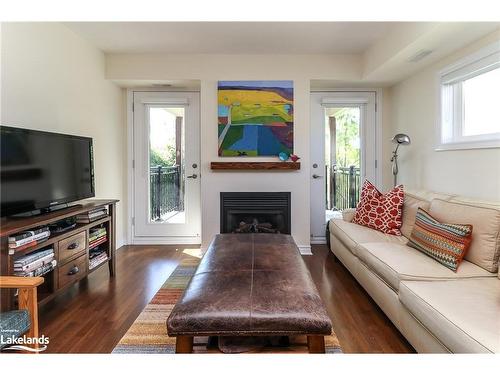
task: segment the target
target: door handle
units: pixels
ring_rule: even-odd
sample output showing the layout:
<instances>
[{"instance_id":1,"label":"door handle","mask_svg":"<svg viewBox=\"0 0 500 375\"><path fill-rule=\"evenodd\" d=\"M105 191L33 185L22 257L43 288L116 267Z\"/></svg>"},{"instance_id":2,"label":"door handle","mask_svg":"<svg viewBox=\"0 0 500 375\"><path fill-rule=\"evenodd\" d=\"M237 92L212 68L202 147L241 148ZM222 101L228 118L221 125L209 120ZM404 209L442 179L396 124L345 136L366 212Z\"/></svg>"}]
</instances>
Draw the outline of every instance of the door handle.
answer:
<instances>
[{"instance_id":1,"label":"door handle","mask_svg":"<svg viewBox=\"0 0 500 375\"><path fill-rule=\"evenodd\" d=\"M311 176L315 179L322 178L323 176L315 174L314 174Z\"/></svg>"},{"instance_id":2,"label":"door handle","mask_svg":"<svg viewBox=\"0 0 500 375\"><path fill-rule=\"evenodd\" d=\"M198 177L197 174L193 174L186 177L187 178L192 179L196 179Z\"/></svg>"}]
</instances>

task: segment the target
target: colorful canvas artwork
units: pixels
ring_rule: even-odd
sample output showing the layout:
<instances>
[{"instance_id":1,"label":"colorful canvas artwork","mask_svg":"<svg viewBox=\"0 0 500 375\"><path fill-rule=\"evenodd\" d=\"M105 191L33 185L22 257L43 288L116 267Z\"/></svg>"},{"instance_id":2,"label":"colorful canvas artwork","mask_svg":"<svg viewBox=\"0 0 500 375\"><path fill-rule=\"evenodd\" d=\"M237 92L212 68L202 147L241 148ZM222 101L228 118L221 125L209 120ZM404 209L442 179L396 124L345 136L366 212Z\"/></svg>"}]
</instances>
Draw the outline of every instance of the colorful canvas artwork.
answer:
<instances>
[{"instance_id":1,"label":"colorful canvas artwork","mask_svg":"<svg viewBox=\"0 0 500 375\"><path fill-rule=\"evenodd\" d=\"M293 81L219 81L218 86L218 140L219 156L277 156L281 151L289 154L293 153Z\"/></svg>"}]
</instances>

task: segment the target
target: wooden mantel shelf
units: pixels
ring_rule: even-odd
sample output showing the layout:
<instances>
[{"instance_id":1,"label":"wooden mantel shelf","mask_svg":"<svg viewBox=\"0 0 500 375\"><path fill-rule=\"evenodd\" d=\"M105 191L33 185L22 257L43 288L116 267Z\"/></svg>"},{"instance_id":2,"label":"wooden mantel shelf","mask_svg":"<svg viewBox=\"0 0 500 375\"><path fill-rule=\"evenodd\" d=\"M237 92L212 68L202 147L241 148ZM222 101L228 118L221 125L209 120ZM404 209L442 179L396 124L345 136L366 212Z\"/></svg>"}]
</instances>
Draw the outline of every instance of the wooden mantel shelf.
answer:
<instances>
[{"instance_id":1,"label":"wooden mantel shelf","mask_svg":"<svg viewBox=\"0 0 500 375\"><path fill-rule=\"evenodd\" d=\"M292 171L300 169L300 162L211 162L211 170L248 170L250 171L255 170L271 170Z\"/></svg>"}]
</instances>

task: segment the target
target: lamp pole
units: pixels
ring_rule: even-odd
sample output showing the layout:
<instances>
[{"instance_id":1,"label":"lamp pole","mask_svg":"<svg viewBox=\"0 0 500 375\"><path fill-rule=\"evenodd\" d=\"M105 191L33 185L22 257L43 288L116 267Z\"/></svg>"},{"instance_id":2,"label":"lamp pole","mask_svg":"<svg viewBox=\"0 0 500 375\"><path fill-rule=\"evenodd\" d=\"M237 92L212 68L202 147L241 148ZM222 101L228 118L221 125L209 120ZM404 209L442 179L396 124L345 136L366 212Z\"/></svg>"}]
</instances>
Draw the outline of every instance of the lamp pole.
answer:
<instances>
[{"instance_id":1,"label":"lamp pole","mask_svg":"<svg viewBox=\"0 0 500 375\"><path fill-rule=\"evenodd\" d=\"M407 135L402 133L398 133L392 138L392 142L396 144L396 146L392 154L391 163L392 161L392 170L394 181L394 186L398 185L397 184L398 166L398 155L397 153L400 145L408 145L412 142L411 141L410 137Z\"/></svg>"},{"instance_id":2,"label":"lamp pole","mask_svg":"<svg viewBox=\"0 0 500 375\"><path fill-rule=\"evenodd\" d=\"M398 166L397 158L398 158L397 152L400 145L398 143L393 153L391 160L392 164L392 168L393 180L394 186L397 186L397 182Z\"/></svg>"}]
</instances>

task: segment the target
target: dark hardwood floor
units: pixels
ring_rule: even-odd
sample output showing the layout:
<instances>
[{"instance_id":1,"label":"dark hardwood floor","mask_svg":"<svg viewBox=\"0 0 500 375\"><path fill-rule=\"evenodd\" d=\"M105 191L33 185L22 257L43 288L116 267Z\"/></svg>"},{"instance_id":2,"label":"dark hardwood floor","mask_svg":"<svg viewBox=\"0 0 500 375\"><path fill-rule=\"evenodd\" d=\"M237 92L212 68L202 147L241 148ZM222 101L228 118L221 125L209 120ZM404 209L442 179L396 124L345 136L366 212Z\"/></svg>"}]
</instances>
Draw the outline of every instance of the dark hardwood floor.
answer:
<instances>
[{"instance_id":1,"label":"dark hardwood floor","mask_svg":"<svg viewBox=\"0 0 500 375\"><path fill-rule=\"evenodd\" d=\"M114 347L149 301L175 268L183 256L183 251L193 246L125 246L117 252L117 276L109 282L107 269L103 267L40 309L40 322L41 332L50 338L47 352L56 353L110 353ZM335 262L333 257L325 245L314 245L313 255L304 257L331 317L335 331L345 353L404 353L415 352L388 319L340 262Z\"/></svg>"},{"instance_id":2,"label":"dark hardwood floor","mask_svg":"<svg viewBox=\"0 0 500 375\"><path fill-rule=\"evenodd\" d=\"M414 349L399 332L382 311L340 261L336 261L326 245L312 245L313 256L303 256L328 311L344 353L415 353Z\"/></svg>"}]
</instances>

